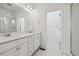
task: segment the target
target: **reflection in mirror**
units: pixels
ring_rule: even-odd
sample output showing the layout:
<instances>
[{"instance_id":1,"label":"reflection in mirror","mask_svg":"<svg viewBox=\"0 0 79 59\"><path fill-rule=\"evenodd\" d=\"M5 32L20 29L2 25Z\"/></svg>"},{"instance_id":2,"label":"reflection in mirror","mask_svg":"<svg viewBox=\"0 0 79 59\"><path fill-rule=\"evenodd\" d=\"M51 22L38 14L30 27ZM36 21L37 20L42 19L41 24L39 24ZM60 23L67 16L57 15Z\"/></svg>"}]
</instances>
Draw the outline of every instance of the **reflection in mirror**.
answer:
<instances>
[{"instance_id":1,"label":"reflection in mirror","mask_svg":"<svg viewBox=\"0 0 79 59\"><path fill-rule=\"evenodd\" d=\"M24 28L25 24L24 26L25 23L25 19L23 18L18 18L17 21L17 32L24 32L25 30L24 31L25 27Z\"/></svg>"},{"instance_id":2,"label":"reflection in mirror","mask_svg":"<svg viewBox=\"0 0 79 59\"><path fill-rule=\"evenodd\" d=\"M17 21L16 23L16 18L11 18L10 21L9 27L11 30L9 31L13 32L17 32L17 26L16 28Z\"/></svg>"},{"instance_id":3,"label":"reflection in mirror","mask_svg":"<svg viewBox=\"0 0 79 59\"><path fill-rule=\"evenodd\" d=\"M22 18L9 18L5 16L0 16L0 33L5 33L18 32L24 32L24 23L25 25L24 20L26 19Z\"/></svg>"},{"instance_id":4,"label":"reflection in mirror","mask_svg":"<svg viewBox=\"0 0 79 59\"><path fill-rule=\"evenodd\" d=\"M5 33L9 31L8 25L8 21L6 16L0 16L0 33Z\"/></svg>"}]
</instances>

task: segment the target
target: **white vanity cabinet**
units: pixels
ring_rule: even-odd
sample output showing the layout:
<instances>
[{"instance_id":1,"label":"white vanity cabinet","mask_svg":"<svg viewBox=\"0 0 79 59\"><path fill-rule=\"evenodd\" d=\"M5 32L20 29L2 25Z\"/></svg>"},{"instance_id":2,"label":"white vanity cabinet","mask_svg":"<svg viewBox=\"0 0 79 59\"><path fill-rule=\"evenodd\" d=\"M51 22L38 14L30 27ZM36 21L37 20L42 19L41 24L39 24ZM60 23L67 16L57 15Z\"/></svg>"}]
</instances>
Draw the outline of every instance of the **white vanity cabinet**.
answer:
<instances>
[{"instance_id":1,"label":"white vanity cabinet","mask_svg":"<svg viewBox=\"0 0 79 59\"><path fill-rule=\"evenodd\" d=\"M40 34L38 33L36 34L34 34L22 37L18 38L15 39L7 42L1 43L0 44L0 56L31 56L40 46ZM12 38L6 38L8 40Z\"/></svg>"},{"instance_id":2,"label":"white vanity cabinet","mask_svg":"<svg viewBox=\"0 0 79 59\"><path fill-rule=\"evenodd\" d=\"M24 55L28 56L28 39L26 38L23 38L13 41L5 43L1 45L0 46L0 55L5 56L26 56Z\"/></svg>"},{"instance_id":3,"label":"white vanity cabinet","mask_svg":"<svg viewBox=\"0 0 79 59\"><path fill-rule=\"evenodd\" d=\"M40 37L41 39L40 34L35 34L34 37L34 50L35 52L37 48L38 49L40 46Z\"/></svg>"}]
</instances>

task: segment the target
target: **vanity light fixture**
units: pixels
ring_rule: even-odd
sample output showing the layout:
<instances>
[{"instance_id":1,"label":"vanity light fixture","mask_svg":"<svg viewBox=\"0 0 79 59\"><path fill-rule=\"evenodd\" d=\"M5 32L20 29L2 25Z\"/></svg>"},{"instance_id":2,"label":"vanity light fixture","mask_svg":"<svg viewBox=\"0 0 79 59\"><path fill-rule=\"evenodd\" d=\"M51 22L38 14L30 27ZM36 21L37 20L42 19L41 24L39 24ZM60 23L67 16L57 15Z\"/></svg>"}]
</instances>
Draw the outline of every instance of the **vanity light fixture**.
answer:
<instances>
[{"instance_id":1,"label":"vanity light fixture","mask_svg":"<svg viewBox=\"0 0 79 59\"><path fill-rule=\"evenodd\" d=\"M32 7L30 7L31 12L32 11Z\"/></svg>"},{"instance_id":2,"label":"vanity light fixture","mask_svg":"<svg viewBox=\"0 0 79 59\"><path fill-rule=\"evenodd\" d=\"M27 11L27 12L32 13L32 9L33 11L32 5L27 3L28 4L16 3L14 4L16 5Z\"/></svg>"},{"instance_id":3,"label":"vanity light fixture","mask_svg":"<svg viewBox=\"0 0 79 59\"><path fill-rule=\"evenodd\" d=\"M31 7L29 4L27 5L24 6L28 9L28 12L32 13L32 5Z\"/></svg>"},{"instance_id":4,"label":"vanity light fixture","mask_svg":"<svg viewBox=\"0 0 79 59\"><path fill-rule=\"evenodd\" d=\"M28 10L30 7L30 5L27 5Z\"/></svg>"}]
</instances>

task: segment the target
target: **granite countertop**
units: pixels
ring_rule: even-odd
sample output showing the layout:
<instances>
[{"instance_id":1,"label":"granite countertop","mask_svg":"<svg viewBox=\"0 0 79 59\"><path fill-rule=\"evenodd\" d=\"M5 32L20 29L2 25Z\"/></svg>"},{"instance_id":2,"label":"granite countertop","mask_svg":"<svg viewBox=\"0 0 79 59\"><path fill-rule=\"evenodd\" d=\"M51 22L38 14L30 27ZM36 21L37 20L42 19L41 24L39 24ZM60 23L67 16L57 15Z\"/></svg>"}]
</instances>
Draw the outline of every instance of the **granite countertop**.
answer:
<instances>
[{"instance_id":1,"label":"granite countertop","mask_svg":"<svg viewBox=\"0 0 79 59\"><path fill-rule=\"evenodd\" d=\"M35 34L39 34L37 33L12 33L14 34L10 34L12 35L8 37L6 36L0 36L0 44L2 44L6 42L13 41L21 38L30 36Z\"/></svg>"}]
</instances>

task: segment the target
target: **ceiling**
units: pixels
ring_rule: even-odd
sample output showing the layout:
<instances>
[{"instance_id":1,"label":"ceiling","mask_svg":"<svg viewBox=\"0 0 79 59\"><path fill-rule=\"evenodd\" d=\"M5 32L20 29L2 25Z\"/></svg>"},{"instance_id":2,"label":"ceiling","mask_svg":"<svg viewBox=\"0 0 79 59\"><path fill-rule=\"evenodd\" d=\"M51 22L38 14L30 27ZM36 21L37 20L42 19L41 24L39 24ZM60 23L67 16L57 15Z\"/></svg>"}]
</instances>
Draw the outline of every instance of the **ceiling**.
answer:
<instances>
[{"instance_id":1,"label":"ceiling","mask_svg":"<svg viewBox=\"0 0 79 59\"><path fill-rule=\"evenodd\" d=\"M36 9L48 12L58 10L63 9L63 7L64 7L71 4L72 3L32 3L33 9Z\"/></svg>"},{"instance_id":2,"label":"ceiling","mask_svg":"<svg viewBox=\"0 0 79 59\"><path fill-rule=\"evenodd\" d=\"M9 5L6 3L0 3L0 8L2 8L9 11L16 12L21 10L23 9L17 6L13 3L9 3L11 4Z\"/></svg>"},{"instance_id":3,"label":"ceiling","mask_svg":"<svg viewBox=\"0 0 79 59\"><path fill-rule=\"evenodd\" d=\"M26 6L24 8L28 6L26 5L30 5L33 9L37 9L47 11L56 10L61 8L59 7L64 7L64 5L70 5L67 3L18 3L14 4L16 3L9 3L12 5L10 6L6 3L0 3L0 8L3 8L10 11L15 12L22 10L24 9L20 7ZM15 5L18 4L20 4L20 6Z\"/></svg>"}]
</instances>

